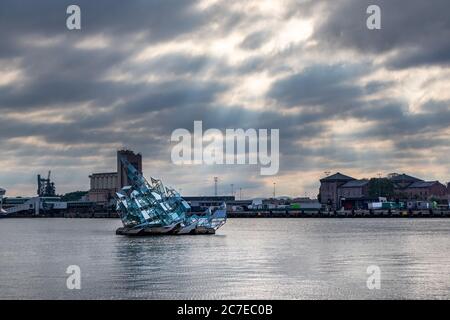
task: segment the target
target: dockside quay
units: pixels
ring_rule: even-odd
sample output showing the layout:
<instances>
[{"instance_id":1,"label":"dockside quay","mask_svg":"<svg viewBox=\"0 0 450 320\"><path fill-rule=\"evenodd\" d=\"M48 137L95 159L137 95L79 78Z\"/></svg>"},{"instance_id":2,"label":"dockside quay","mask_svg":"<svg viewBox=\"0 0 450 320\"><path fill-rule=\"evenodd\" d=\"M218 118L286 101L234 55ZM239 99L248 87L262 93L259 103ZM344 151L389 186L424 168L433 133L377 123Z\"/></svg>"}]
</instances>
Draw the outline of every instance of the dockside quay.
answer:
<instances>
[{"instance_id":1,"label":"dockside quay","mask_svg":"<svg viewBox=\"0 0 450 320\"><path fill-rule=\"evenodd\" d=\"M231 218L250 217L286 217L301 218L320 217L324 218L333 217L449 217L450 183L444 184L436 180L428 181L403 173L392 173L383 177L358 179L339 172L333 174L327 173L318 181L320 185L316 199L305 197L275 197L275 189L273 196L265 198L237 199L234 192L230 195L217 194L217 177L214 177L214 195L190 196L181 195L188 205L187 215L200 215L209 208L216 209L225 204L227 216ZM120 218L116 207L118 194L123 188L132 184L124 163L129 163L142 177L142 155L129 150L117 150L117 169L89 174L90 188L87 192L79 191L57 196L55 183L51 180L51 170L45 178L37 174L37 195L29 197L7 197L7 190L0 188L0 217L38 217L95 218Z\"/></svg>"}]
</instances>

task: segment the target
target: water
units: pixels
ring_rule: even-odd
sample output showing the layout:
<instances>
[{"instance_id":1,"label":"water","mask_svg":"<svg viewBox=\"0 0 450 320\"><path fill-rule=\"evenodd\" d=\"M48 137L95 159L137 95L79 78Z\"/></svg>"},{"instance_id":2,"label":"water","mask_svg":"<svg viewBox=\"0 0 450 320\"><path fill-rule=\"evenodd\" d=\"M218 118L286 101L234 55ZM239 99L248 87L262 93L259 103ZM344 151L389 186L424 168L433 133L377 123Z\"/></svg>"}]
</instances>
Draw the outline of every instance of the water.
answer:
<instances>
[{"instance_id":1,"label":"water","mask_svg":"<svg viewBox=\"0 0 450 320\"><path fill-rule=\"evenodd\" d=\"M216 235L131 238L115 235L114 230L121 225L120 221L107 219L0 219L0 299L16 298L25 299L264 299L426 299L450 299L450 219L230 219ZM69 290L66 286L66 267L77 264L81 269L81 290ZM366 269L370 264L381 267L381 290L369 290L366 285L367 277Z\"/></svg>"}]
</instances>

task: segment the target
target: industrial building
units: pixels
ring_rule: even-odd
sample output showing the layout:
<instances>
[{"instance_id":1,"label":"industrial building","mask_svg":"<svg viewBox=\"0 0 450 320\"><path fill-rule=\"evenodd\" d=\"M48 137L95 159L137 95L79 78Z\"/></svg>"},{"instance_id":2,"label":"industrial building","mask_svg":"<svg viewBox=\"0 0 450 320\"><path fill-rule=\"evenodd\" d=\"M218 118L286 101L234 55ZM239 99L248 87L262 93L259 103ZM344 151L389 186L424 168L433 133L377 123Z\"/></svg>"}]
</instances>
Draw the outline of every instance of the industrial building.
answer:
<instances>
[{"instance_id":1,"label":"industrial building","mask_svg":"<svg viewBox=\"0 0 450 320\"><path fill-rule=\"evenodd\" d=\"M90 180L90 189L87 196L87 200L97 204L110 205L116 202L114 201L115 193L120 190L125 186L130 184L124 167L119 158L124 157L129 162L142 174L142 156L140 153L136 154L130 150L117 150L117 172L94 173L89 176Z\"/></svg>"},{"instance_id":2,"label":"industrial building","mask_svg":"<svg viewBox=\"0 0 450 320\"><path fill-rule=\"evenodd\" d=\"M127 174L126 169L120 159L123 158L134 167L142 174L142 155L129 150L117 150L117 171L113 172L109 172L93 173L89 175L90 181L90 188L84 199L77 201L63 201L61 197L56 196L55 185L50 179L51 171L45 179L38 174L37 179L38 188L36 197L13 197L3 199L4 190L0 188L0 197L3 203L3 208L8 215L12 217L31 216L78 216L87 217L98 216L113 217L117 216L115 209L116 200L115 193L124 187L132 184ZM220 207L224 202L236 205L235 196L195 196L183 198L191 205L193 211L197 210L201 211L210 207Z\"/></svg>"},{"instance_id":3,"label":"industrial building","mask_svg":"<svg viewBox=\"0 0 450 320\"><path fill-rule=\"evenodd\" d=\"M224 202L228 205L233 205L235 201L235 197L233 196L183 196L183 199L187 202L188 202L191 207L194 211L201 211L207 208L212 207L220 207Z\"/></svg>"},{"instance_id":4,"label":"industrial building","mask_svg":"<svg viewBox=\"0 0 450 320\"><path fill-rule=\"evenodd\" d=\"M118 182L117 184L118 177L117 172L113 172L109 173L94 173L89 176L90 180L90 189L87 196L88 200L97 203L109 203L113 199L114 195L117 190Z\"/></svg>"}]
</instances>

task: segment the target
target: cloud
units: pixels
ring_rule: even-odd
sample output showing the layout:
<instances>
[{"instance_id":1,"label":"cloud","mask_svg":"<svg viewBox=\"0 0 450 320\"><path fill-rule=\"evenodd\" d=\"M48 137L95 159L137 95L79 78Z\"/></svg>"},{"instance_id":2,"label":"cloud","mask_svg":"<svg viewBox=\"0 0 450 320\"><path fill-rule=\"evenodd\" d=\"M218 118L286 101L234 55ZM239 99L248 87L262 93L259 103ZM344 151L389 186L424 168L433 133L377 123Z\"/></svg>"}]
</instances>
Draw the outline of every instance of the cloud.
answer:
<instances>
[{"instance_id":1,"label":"cloud","mask_svg":"<svg viewBox=\"0 0 450 320\"><path fill-rule=\"evenodd\" d=\"M448 76L448 6L446 1L432 0L433 5L417 1L374 1L382 7L383 30L370 33L365 27L367 1L281 1L262 3L258 1L217 1L211 4L192 1L78 1L82 11L82 30L71 32L65 26L67 1L6 1L0 2L0 184L17 194L35 193L34 175L52 169L60 192L89 188L87 175L93 172L114 170L116 148L128 147L143 153L146 173L159 177L191 194L212 194L212 176L219 176L225 193L233 182L236 190L241 186L245 197L270 195L272 183L277 180L277 193L295 196L306 192L315 197L318 180L324 171L342 170L356 176L366 176L383 171L419 172L427 164L434 164L422 177L445 180L450 174L446 159L450 122L446 80ZM205 166L177 167L170 162L170 135L177 127L192 130L194 120L202 120L204 128L280 129L280 171L277 176L266 178L258 175L259 168L255 166ZM313 34L299 40L292 26L306 21Z\"/></svg>"},{"instance_id":2,"label":"cloud","mask_svg":"<svg viewBox=\"0 0 450 320\"><path fill-rule=\"evenodd\" d=\"M433 0L426 2L420 0L402 1L376 0L344 0L331 3L327 1L326 5L327 9L321 12L327 17L322 19L315 34L315 38L331 47L350 48L376 56L390 54L387 63L387 67L399 69L425 65L448 65L450 61L450 48L447 40L450 36L450 21L447 16L450 9L450 3L445 0ZM367 29L366 24L367 15L366 10L369 5L378 5L381 9L382 30L373 31Z\"/></svg>"},{"instance_id":3,"label":"cloud","mask_svg":"<svg viewBox=\"0 0 450 320\"><path fill-rule=\"evenodd\" d=\"M266 31L259 31L253 33L249 35L242 41L241 46L243 49L250 50L254 50L260 48L270 36L270 33Z\"/></svg>"},{"instance_id":4,"label":"cloud","mask_svg":"<svg viewBox=\"0 0 450 320\"><path fill-rule=\"evenodd\" d=\"M396 140L403 137L412 136L426 132L431 134L439 132L444 129L447 129L450 125L450 101L448 101L446 109L437 108L434 110L430 110L427 112L413 113L398 105L387 105L377 110L379 112L369 112L359 115L368 120L376 119L380 121L366 131L365 134L372 137L389 138ZM436 102L428 101L425 105L432 105Z\"/></svg>"},{"instance_id":5,"label":"cloud","mask_svg":"<svg viewBox=\"0 0 450 320\"><path fill-rule=\"evenodd\" d=\"M270 97L277 100L281 105L286 107L305 106L330 106L338 108L349 102L356 100L364 94L361 88L352 82L366 70L354 65L315 65L307 68L299 73L291 75L276 82L269 92Z\"/></svg>"},{"instance_id":6,"label":"cloud","mask_svg":"<svg viewBox=\"0 0 450 320\"><path fill-rule=\"evenodd\" d=\"M190 0L179 1L171 0L127 1L129 2L100 0L95 2L87 0L81 0L76 3L81 8L82 20L82 32L78 32L79 36L83 31L92 34L104 34L124 39L137 33L141 33L146 37L142 40L157 42L172 39L195 29L206 23L209 13L196 10L196 1ZM7 0L0 3L1 39L13 39L17 36L32 35L40 34L49 37L58 35L66 37L71 37L70 31L66 29L65 21L67 17L66 8L73 2L67 1L60 1L56 2L49 0L40 1L36 3L32 1L17 1ZM4 50L5 55L8 50Z\"/></svg>"}]
</instances>

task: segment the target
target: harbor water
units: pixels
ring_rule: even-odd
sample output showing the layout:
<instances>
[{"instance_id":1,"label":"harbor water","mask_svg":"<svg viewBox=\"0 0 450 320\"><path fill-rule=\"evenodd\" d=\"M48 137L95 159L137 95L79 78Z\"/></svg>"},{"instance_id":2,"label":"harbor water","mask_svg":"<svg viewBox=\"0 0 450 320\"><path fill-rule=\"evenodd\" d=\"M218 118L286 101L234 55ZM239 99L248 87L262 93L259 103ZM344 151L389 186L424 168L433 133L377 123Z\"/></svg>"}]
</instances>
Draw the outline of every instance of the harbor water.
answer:
<instances>
[{"instance_id":1,"label":"harbor water","mask_svg":"<svg viewBox=\"0 0 450 320\"><path fill-rule=\"evenodd\" d=\"M231 219L214 235L178 236L165 236L134 238L116 235L114 230L122 224L118 219L87 219L37 218L33 219L0 219L0 299L390 299L450 299L450 219L444 219L241 219ZM72 265L79 266L81 271L81 289L68 290L66 269ZM378 266L380 271L380 289L368 289L368 266Z\"/></svg>"}]
</instances>

